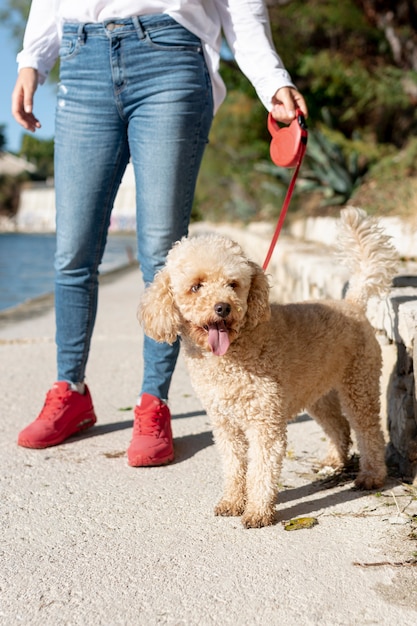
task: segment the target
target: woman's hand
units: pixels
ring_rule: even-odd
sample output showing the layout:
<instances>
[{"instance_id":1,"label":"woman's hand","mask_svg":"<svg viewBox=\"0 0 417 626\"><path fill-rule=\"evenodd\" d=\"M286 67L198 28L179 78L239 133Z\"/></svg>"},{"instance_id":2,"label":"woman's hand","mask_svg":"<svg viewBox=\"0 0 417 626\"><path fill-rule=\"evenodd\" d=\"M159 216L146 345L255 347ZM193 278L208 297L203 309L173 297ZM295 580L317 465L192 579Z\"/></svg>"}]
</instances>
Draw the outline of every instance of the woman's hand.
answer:
<instances>
[{"instance_id":1,"label":"woman's hand","mask_svg":"<svg viewBox=\"0 0 417 626\"><path fill-rule=\"evenodd\" d=\"M39 121L33 114L33 105L34 95L38 85L38 71L32 68L22 68L19 72L18 77L12 95L12 113L17 122L27 130L33 132L42 126Z\"/></svg>"},{"instance_id":2,"label":"woman's hand","mask_svg":"<svg viewBox=\"0 0 417 626\"><path fill-rule=\"evenodd\" d=\"M296 108L299 108L307 119L308 115L308 109L305 101L303 97L295 88L289 87L281 87L275 94L272 99L272 107L271 111L273 118L282 123L289 124L295 117Z\"/></svg>"}]
</instances>

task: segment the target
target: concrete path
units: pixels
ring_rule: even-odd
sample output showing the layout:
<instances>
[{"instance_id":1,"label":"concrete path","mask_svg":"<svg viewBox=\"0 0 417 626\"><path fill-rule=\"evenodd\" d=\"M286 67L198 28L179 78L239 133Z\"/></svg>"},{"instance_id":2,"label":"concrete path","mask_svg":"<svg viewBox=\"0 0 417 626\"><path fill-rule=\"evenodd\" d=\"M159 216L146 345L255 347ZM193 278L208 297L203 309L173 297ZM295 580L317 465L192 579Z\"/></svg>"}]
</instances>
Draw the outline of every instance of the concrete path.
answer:
<instances>
[{"instance_id":1,"label":"concrete path","mask_svg":"<svg viewBox=\"0 0 417 626\"><path fill-rule=\"evenodd\" d=\"M18 431L36 416L55 377L54 315L48 301L26 316L0 320L1 388L2 407L0 447L0 625L67 626L240 625L354 626L367 624L413 626L417 623L417 568L414 563L417 551L417 493L391 479L383 492L366 494L352 490L351 475L337 482L319 480L312 467L325 451L324 433L305 415L289 426L289 444L282 477L276 525L262 529L244 530L238 518L217 518L212 511L221 491L221 471L208 420L191 388L182 360L177 366L170 398L177 460L167 467L140 469L128 468L125 452L130 440L132 413L141 376L141 332L135 316L141 289L138 269L132 269L101 285L98 317L87 378L100 422L92 430L57 447L44 450L26 450L15 445ZM313 515L319 523L309 529L286 531L282 522Z\"/></svg>"}]
</instances>

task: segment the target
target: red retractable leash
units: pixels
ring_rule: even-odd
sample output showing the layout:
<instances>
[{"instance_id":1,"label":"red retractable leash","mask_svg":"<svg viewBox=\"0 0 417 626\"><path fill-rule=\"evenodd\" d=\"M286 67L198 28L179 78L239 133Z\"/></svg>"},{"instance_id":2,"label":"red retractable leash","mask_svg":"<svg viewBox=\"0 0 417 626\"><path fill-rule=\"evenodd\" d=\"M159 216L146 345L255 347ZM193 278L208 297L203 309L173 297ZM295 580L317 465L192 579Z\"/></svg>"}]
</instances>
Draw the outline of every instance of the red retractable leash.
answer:
<instances>
[{"instance_id":1,"label":"red retractable leash","mask_svg":"<svg viewBox=\"0 0 417 626\"><path fill-rule=\"evenodd\" d=\"M281 211L272 241L263 265L263 270L266 271L281 230L288 208L302 161L306 150L308 137L307 128L304 116L300 109L297 109L295 118L288 127L280 127L276 120L272 116L270 112L268 116L268 129L272 137L270 148L270 156L274 164L280 167L294 167L296 168L293 174Z\"/></svg>"}]
</instances>

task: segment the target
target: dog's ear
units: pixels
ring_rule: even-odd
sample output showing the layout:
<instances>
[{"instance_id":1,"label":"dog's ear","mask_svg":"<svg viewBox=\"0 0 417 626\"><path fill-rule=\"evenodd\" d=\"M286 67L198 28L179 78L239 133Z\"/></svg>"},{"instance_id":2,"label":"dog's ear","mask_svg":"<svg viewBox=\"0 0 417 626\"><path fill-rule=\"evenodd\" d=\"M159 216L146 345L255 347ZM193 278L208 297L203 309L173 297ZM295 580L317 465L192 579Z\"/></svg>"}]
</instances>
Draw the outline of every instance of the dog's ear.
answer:
<instances>
[{"instance_id":1,"label":"dog's ear","mask_svg":"<svg viewBox=\"0 0 417 626\"><path fill-rule=\"evenodd\" d=\"M270 320L270 315L269 292L270 288L267 276L260 266L250 261L251 266L253 271L251 285L248 297L247 304L248 307L246 316L248 325L254 327L260 323Z\"/></svg>"},{"instance_id":2,"label":"dog's ear","mask_svg":"<svg viewBox=\"0 0 417 626\"><path fill-rule=\"evenodd\" d=\"M154 281L146 288L138 310L138 318L144 328L145 333L157 342L165 342L171 344L175 342L179 333L181 317L179 312L175 304L168 271L164 268L156 274Z\"/></svg>"}]
</instances>

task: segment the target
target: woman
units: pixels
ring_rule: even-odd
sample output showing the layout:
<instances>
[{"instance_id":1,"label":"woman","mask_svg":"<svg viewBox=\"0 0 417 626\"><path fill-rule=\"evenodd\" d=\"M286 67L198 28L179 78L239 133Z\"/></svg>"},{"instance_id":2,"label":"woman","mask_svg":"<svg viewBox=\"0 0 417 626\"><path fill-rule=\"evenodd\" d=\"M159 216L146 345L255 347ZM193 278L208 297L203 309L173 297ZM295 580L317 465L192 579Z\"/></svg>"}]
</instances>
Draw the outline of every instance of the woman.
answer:
<instances>
[{"instance_id":1,"label":"woman","mask_svg":"<svg viewBox=\"0 0 417 626\"><path fill-rule=\"evenodd\" d=\"M151 283L173 243L187 234L197 177L213 116L225 96L225 88L218 72L222 30L239 66L254 86L262 102L277 120L287 123L293 119L297 106L307 116L306 103L292 82L272 44L267 12L263 0L111 0L105 3L98 0L33 0L24 38L23 50L18 55L19 73L12 97L12 115L24 128L33 132L41 126L33 111L34 94L59 56L60 70L55 129L56 253L55 307L56 311L57 381L47 394L45 404L38 417L19 434L18 445L39 449L59 443L96 422L92 400L84 378L97 307L98 268L104 253L112 206L129 158L135 171L138 257L145 284ZM167 405L168 392L179 349L178 341L173 347L144 337L144 374L138 402L135 408L133 435L127 454L130 466L162 465L174 459L170 412Z\"/></svg>"}]
</instances>

